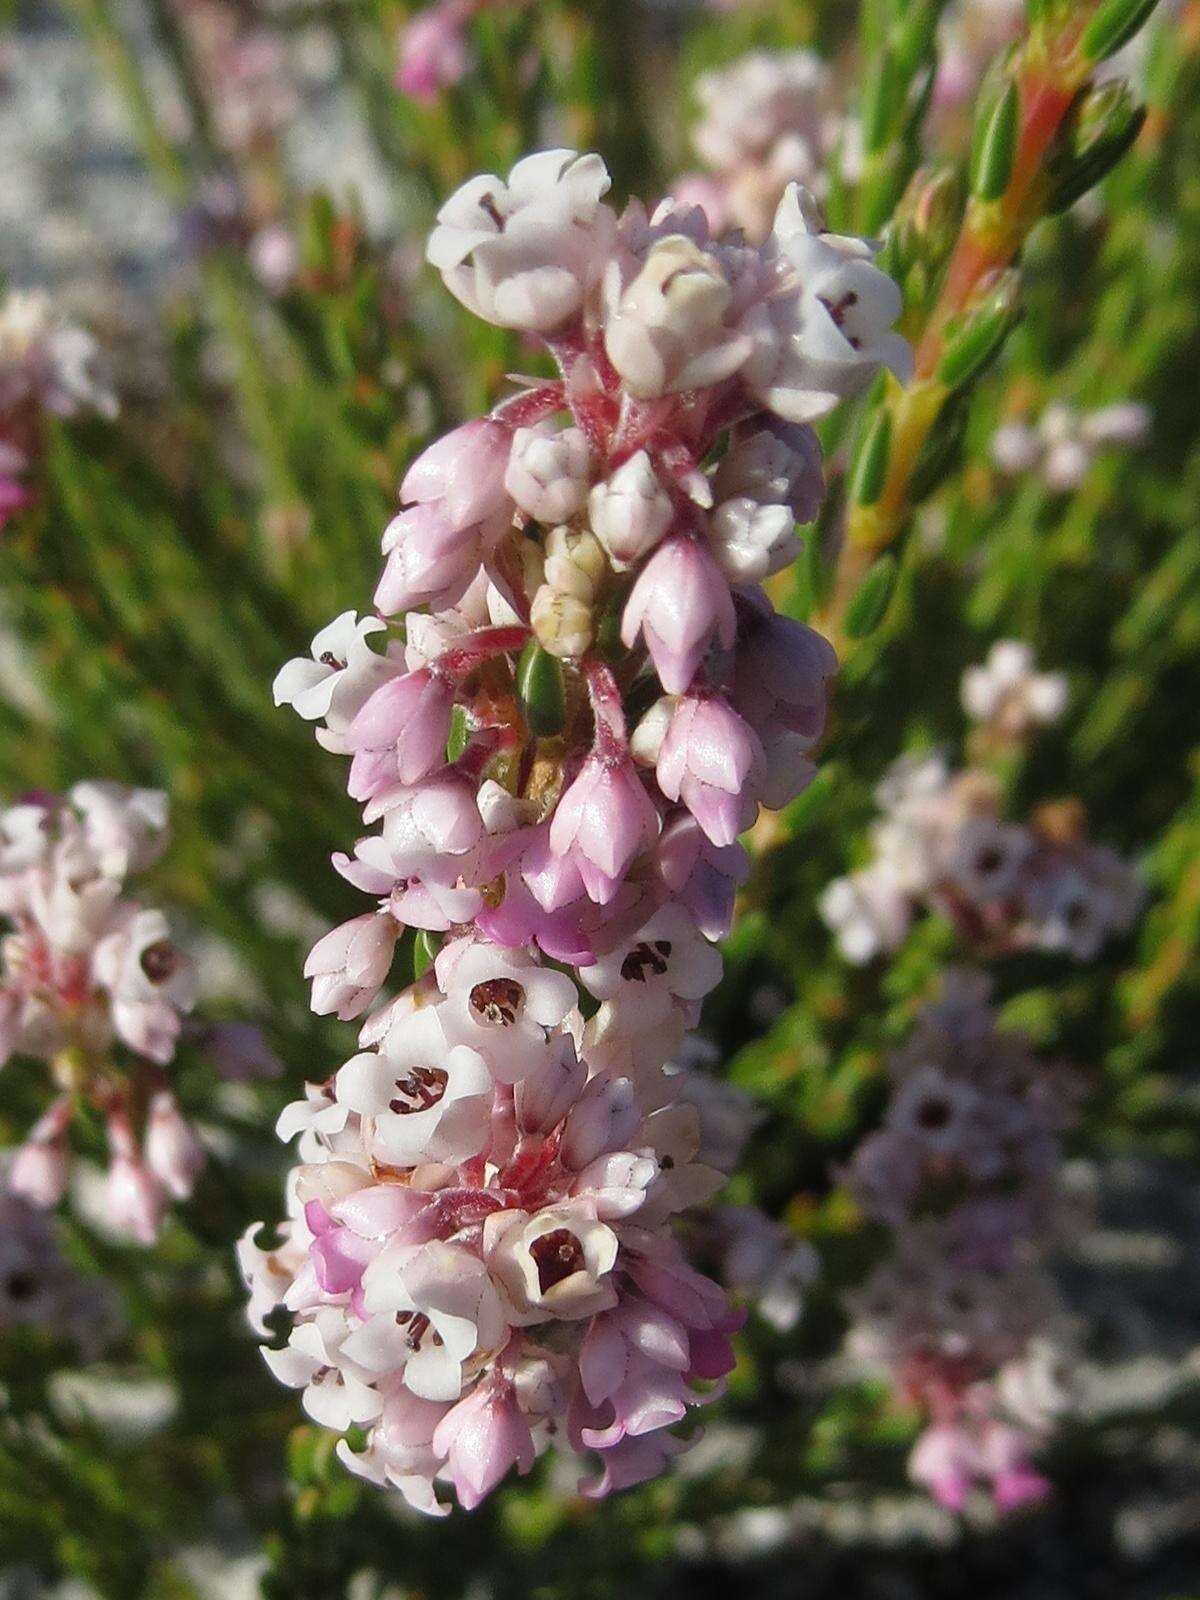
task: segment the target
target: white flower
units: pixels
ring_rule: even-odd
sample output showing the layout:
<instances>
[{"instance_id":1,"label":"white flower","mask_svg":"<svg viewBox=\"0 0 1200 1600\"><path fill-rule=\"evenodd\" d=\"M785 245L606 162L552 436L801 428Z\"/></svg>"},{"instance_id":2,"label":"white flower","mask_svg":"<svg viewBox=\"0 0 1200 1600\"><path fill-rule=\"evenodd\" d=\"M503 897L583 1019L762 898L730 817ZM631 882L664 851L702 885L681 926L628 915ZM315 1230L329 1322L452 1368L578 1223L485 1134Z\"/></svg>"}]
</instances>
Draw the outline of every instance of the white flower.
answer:
<instances>
[{"instance_id":1,"label":"white flower","mask_svg":"<svg viewBox=\"0 0 1200 1600\"><path fill-rule=\"evenodd\" d=\"M585 1204L567 1201L530 1215L522 1211L499 1212L486 1220L483 1247L493 1276L502 1287L511 1307L511 1319L518 1327L552 1319L578 1320L612 1308L618 1300L609 1276L617 1258L618 1242L616 1234L591 1214Z\"/></svg>"},{"instance_id":2,"label":"white flower","mask_svg":"<svg viewBox=\"0 0 1200 1600\"><path fill-rule=\"evenodd\" d=\"M92 780L76 784L69 792L70 801L82 815L85 840L95 854L100 872L107 876L121 878L147 867L160 857L167 844L168 801L165 792L148 789L130 790L111 782Z\"/></svg>"},{"instance_id":3,"label":"white flower","mask_svg":"<svg viewBox=\"0 0 1200 1600\"><path fill-rule=\"evenodd\" d=\"M737 323L735 288L727 270L733 254L713 246L705 247L680 232L652 240L637 275L622 288L618 262L613 262L605 287L608 315L604 338L608 355L631 395L645 399L719 383L741 368L753 348L749 335Z\"/></svg>"},{"instance_id":4,"label":"white flower","mask_svg":"<svg viewBox=\"0 0 1200 1600\"><path fill-rule=\"evenodd\" d=\"M439 955L437 974L446 998L437 1011L448 1041L469 1046L483 1056L498 1083L515 1083L543 1065L549 1056L548 1034L567 1023L576 1009L578 994L569 976L537 964L528 956L482 942L467 944L464 950L449 946Z\"/></svg>"},{"instance_id":5,"label":"white flower","mask_svg":"<svg viewBox=\"0 0 1200 1600\"><path fill-rule=\"evenodd\" d=\"M450 292L484 321L532 332L549 333L579 313L606 260L614 225L612 214L601 202L611 183L601 157L559 149L530 156L515 164L506 183L492 174L469 179L442 207L427 246L427 259L440 270Z\"/></svg>"},{"instance_id":6,"label":"white flower","mask_svg":"<svg viewBox=\"0 0 1200 1600\"><path fill-rule=\"evenodd\" d=\"M719 566L732 582L760 582L772 574L781 571L794 560L799 548L795 535L795 519L789 507L781 504L760 504L747 496L725 500L713 513L708 524L708 539Z\"/></svg>"},{"instance_id":7,"label":"white flower","mask_svg":"<svg viewBox=\"0 0 1200 1600\"><path fill-rule=\"evenodd\" d=\"M458 1399L462 1386L464 1365L476 1351L489 1352L502 1345L506 1329L500 1299L482 1261L467 1248L450 1242L434 1241L420 1246L388 1245L364 1270L361 1296L369 1318L347 1341L350 1357L372 1372L388 1373L403 1365L405 1388L422 1399L446 1401Z\"/></svg>"},{"instance_id":8,"label":"white flower","mask_svg":"<svg viewBox=\"0 0 1200 1600\"><path fill-rule=\"evenodd\" d=\"M788 421L807 422L830 411L839 401L864 389L882 366L890 369L904 382L912 370L912 354L906 339L890 330L903 308L899 287L872 263L874 248L865 240L822 232L811 197L793 183L783 198L776 216L773 247L792 270L786 274L786 289L767 304L768 321L744 370L747 383L762 403Z\"/></svg>"},{"instance_id":9,"label":"white flower","mask_svg":"<svg viewBox=\"0 0 1200 1600\"><path fill-rule=\"evenodd\" d=\"M520 428L514 434L504 481L505 487L518 507L539 522L554 525L568 521L582 509L587 501L590 470L590 455L587 441L582 431L574 427L559 428L552 423L543 423L531 428Z\"/></svg>"},{"instance_id":10,"label":"white flower","mask_svg":"<svg viewBox=\"0 0 1200 1600\"><path fill-rule=\"evenodd\" d=\"M580 971L580 979L596 998L615 1002L623 1019L636 1031L651 1028L666 1018L677 1003L688 1013L719 982L722 968L720 953L704 939L683 907L672 902L658 911L631 940Z\"/></svg>"},{"instance_id":11,"label":"white flower","mask_svg":"<svg viewBox=\"0 0 1200 1600\"><path fill-rule=\"evenodd\" d=\"M1026 829L1001 823L993 817L980 815L969 817L961 828L953 834L946 862L947 873L968 899L980 904L994 903L1008 898L1016 890L1022 869L1033 851L1033 842Z\"/></svg>"},{"instance_id":12,"label":"white flower","mask_svg":"<svg viewBox=\"0 0 1200 1600\"><path fill-rule=\"evenodd\" d=\"M412 1167L424 1161L458 1162L478 1153L487 1140L493 1092L493 1080L483 1056L466 1046L449 1044L435 1008L426 1007L399 1021L389 1030L381 1051L357 1054L337 1073L336 1090L338 1101L371 1121L365 1132L369 1149L377 1159L398 1167Z\"/></svg>"},{"instance_id":13,"label":"white flower","mask_svg":"<svg viewBox=\"0 0 1200 1600\"><path fill-rule=\"evenodd\" d=\"M852 964L863 965L879 953L896 949L904 939L911 921L911 908L906 895L896 882L885 861L881 861L850 876L837 879L829 884L817 902L820 915L836 936L841 954Z\"/></svg>"},{"instance_id":14,"label":"white flower","mask_svg":"<svg viewBox=\"0 0 1200 1600\"><path fill-rule=\"evenodd\" d=\"M380 657L366 642L371 634L386 630L387 625L380 617L364 616L360 621L353 610L346 611L321 630L312 641L310 658L296 657L281 668L272 685L275 705L290 704L300 716L309 721L325 719L327 732L317 735L322 745L335 752L345 753L341 740L351 721L373 691L400 671L400 646L389 647L389 654Z\"/></svg>"},{"instance_id":15,"label":"white flower","mask_svg":"<svg viewBox=\"0 0 1200 1600\"><path fill-rule=\"evenodd\" d=\"M348 1335L346 1313L338 1307L323 1307L309 1320L299 1323L292 1331L287 1344L281 1350L263 1349L262 1357L278 1381L291 1388L304 1388L303 1407L313 1421L342 1433L351 1425L372 1422L382 1410L382 1399L366 1380L367 1374L346 1359L341 1349Z\"/></svg>"},{"instance_id":16,"label":"white flower","mask_svg":"<svg viewBox=\"0 0 1200 1600\"><path fill-rule=\"evenodd\" d=\"M788 135L807 144L814 177L819 166L830 77L829 68L816 53L800 50L785 53L758 50L747 53L725 69L702 73L694 85L704 113L693 134L693 141L702 159L716 171L725 172L768 156L776 142Z\"/></svg>"},{"instance_id":17,"label":"white flower","mask_svg":"<svg viewBox=\"0 0 1200 1600\"><path fill-rule=\"evenodd\" d=\"M670 498L660 483L646 451L639 451L620 466L607 481L597 484L591 491L588 503L591 528L617 571L626 570L647 555L662 539L672 522L673 510Z\"/></svg>"},{"instance_id":18,"label":"white flower","mask_svg":"<svg viewBox=\"0 0 1200 1600\"><path fill-rule=\"evenodd\" d=\"M984 665L969 667L963 675L961 692L964 709L976 721L995 725L997 730L1011 736L1022 736L1034 727L1052 724L1061 717L1066 708L1068 692L1067 680L1064 674L1035 672L1032 648L1021 641L1001 640L992 645Z\"/></svg>"}]
</instances>

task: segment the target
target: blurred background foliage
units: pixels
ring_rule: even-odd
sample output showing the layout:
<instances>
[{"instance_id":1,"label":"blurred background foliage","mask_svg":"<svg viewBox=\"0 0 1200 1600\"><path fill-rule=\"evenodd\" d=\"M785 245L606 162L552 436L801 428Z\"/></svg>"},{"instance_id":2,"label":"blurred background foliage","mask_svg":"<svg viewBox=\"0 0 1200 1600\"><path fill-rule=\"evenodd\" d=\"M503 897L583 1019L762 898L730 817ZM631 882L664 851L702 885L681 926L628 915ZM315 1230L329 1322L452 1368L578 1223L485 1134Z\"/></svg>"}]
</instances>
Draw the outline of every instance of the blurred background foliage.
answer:
<instances>
[{"instance_id":1,"label":"blurred background foliage","mask_svg":"<svg viewBox=\"0 0 1200 1600\"><path fill-rule=\"evenodd\" d=\"M10 795L98 774L170 791L175 839L153 882L205 951L206 1011L261 1021L287 1065L281 1084L220 1087L185 1055L180 1092L220 1152L155 1253L119 1249L72 1222L72 1256L117 1283L127 1324L102 1367L84 1372L32 1335L6 1339L0 1362L0 1558L12 1596L44 1593L69 1576L105 1597L544 1597L780 1595L1188 1598L1200 1593L1200 1207L1197 1203L1200 865L1200 32L1192 5L1156 26L1143 75L1149 114L1135 146L1094 197L1038 227L1025 258L1024 318L972 398L953 471L916 512L887 611L867 636L848 643L818 781L785 815L760 828L726 978L704 1015L723 1072L765 1112L731 1197L759 1203L817 1246L824 1268L798 1331L783 1337L751 1318L729 1396L705 1441L674 1477L600 1506L580 1501L544 1468L450 1525L415 1523L347 1476L244 1333L231 1243L253 1218L278 1216L285 1152L270 1133L275 1110L352 1051L351 1029L309 1014L300 964L313 933L359 908L327 860L357 827L340 768L269 695L272 675L332 615L365 602L403 465L433 433L496 398L531 356L459 310L418 260L433 210L455 183L553 140L601 149L619 194L655 195L686 163L690 80L748 48L817 44L837 61L848 106L877 63L856 52L856 8L836 0L704 8L563 0L491 9L473 25L477 67L433 108L403 100L391 83L403 7L381 0L245 8L292 51L317 27L334 58L328 69L385 179L386 219L367 221L361 195L301 185L276 147L226 148L176 0L64 0L61 16L7 6L9 28L67 28L96 52L146 169L192 244L130 333L127 301L110 314L122 416L52 428L39 507L0 539L0 616L6 633L0 792ZM1153 897L1136 933L1084 968L1044 955L1010 958L995 973L1006 1018L1085 1070L1093 1093L1071 1153L1100 1200L1101 1229L1152 1242L1129 1264L1098 1251L1062 1266L1068 1301L1090 1319L1089 1359L1112 1363L1112 1402L1064 1433L1051 1466L1060 1493L1048 1509L1006 1525L950 1519L910 1494L903 1471L916 1420L839 1364L839 1291L859 1278L876 1248L837 1182L838 1166L880 1115L882 1060L957 949L948 924L923 918L893 961L848 969L814 909L829 879L862 860L875 782L900 751L963 742L958 679L997 636L1030 640L1042 665L1070 674L1071 712L1010 778L1016 815L1048 797L1079 796L1095 837L1142 861ZM1129 397L1153 409L1148 447L1102 457L1072 496L996 473L987 448L998 423L1061 399L1087 407ZM243 233L212 221L216 185L242 210L266 193L299 242L299 270L275 295L249 271ZM32 1091L10 1070L0 1120L6 1143L30 1120ZM212 1551L233 1562L213 1588Z\"/></svg>"}]
</instances>

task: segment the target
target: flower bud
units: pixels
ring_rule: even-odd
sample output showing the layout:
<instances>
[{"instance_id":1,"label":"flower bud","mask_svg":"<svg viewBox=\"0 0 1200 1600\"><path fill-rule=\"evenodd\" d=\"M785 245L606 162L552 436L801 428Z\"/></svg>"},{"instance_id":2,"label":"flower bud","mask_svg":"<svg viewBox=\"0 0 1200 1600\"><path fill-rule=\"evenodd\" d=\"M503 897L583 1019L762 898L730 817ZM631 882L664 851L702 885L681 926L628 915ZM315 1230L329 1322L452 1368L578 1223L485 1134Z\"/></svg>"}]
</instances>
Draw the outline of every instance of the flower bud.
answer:
<instances>
[{"instance_id":1,"label":"flower bud","mask_svg":"<svg viewBox=\"0 0 1200 1600\"><path fill-rule=\"evenodd\" d=\"M535 520L547 524L562 523L582 510L587 499L590 461L587 441L580 429L573 427L559 429L544 422L536 427L518 429L514 435L504 482L508 492L519 507Z\"/></svg>"},{"instance_id":2,"label":"flower bud","mask_svg":"<svg viewBox=\"0 0 1200 1600\"><path fill-rule=\"evenodd\" d=\"M524 1134L547 1134L563 1120L580 1096L587 1079L587 1065L578 1057L570 1036L560 1036L555 1042L556 1047L545 1062L516 1086L515 1096L517 1127Z\"/></svg>"},{"instance_id":3,"label":"flower bud","mask_svg":"<svg viewBox=\"0 0 1200 1600\"><path fill-rule=\"evenodd\" d=\"M535 594L531 607L530 622L538 641L548 653L561 659L573 659L582 656L591 644L594 634L594 619L591 607L584 602L560 591L545 583Z\"/></svg>"},{"instance_id":4,"label":"flower bud","mask_svg":"<svg viewBox=\"0 0 1200 1600\"><path fill-rule=\"evenodd\" d=\"M615 569L621 571L637 563L657 545L670 525L674 513L670 499L663 489L646 452L641 450L621 466L606 482L598 484L592 489L588 503L592 530L608 554Z\"/></svg>"},{"instance_id":5,"label":"flower bud","mask_svg":"<svg viewBox=\"0 0 1200 1600\"><path fill-rule=\"evenodd\" d=\"M114 1228L145 1245L153 1244L158 1235L166 1205L166 1192L137 1155L116 1154L110 1164L105 1193L106 1211Z\"/></svg>"},{"instance_id":6,"label":"flower bud","mask_svg":"<svg viewBox=\"0 0 1200 1600\"><path fill-rule=\"evenodd\" d=\"M544 573L545 581L557 590L582 601L591 602L608 570L608 563L598 539L588 531L559 526L553 529L547 539Z\"/></svg>"},{"instance_id":7,"label":"flower bud","mask_svg":"<svg viewBox=\"0 0 1200 1600\"><path fill-rule=\"evenodd\" d=\"M191 1126L183 1116L173 1095L168 1091L160 1091L151 1099L144 1149L146 1163L150 1171L174 1198L184 1200L190 1195L206 1159L205 1151Z\"/></svg>"},{"instance_id":8,"label":"flower bud","mask_svg":"<svg viewBox=\"0 0 1200 1600\"><path fill-rule=\"evenodd\" d=\"M713 513L708 526L709 544L723 573L733 582L759 582L789 565L800 549L795 536L795 520L789 506L774 504L761 505L751 498L740 496L722 503Z\"/></svg>"},{"instance_id":9,"label":"flower bud","mask_svg":"<svg viewBox=\"0 0 1200 1600\"><path fill-rule=\"evenodd\" d=\"M561 1160L569 1170L579 1171L603 1154L623 1148L634 1133L641 1118L632 1082L626 1078L592 1080L567 1118L560 1149Z\"/></svg>"}]
</instances>

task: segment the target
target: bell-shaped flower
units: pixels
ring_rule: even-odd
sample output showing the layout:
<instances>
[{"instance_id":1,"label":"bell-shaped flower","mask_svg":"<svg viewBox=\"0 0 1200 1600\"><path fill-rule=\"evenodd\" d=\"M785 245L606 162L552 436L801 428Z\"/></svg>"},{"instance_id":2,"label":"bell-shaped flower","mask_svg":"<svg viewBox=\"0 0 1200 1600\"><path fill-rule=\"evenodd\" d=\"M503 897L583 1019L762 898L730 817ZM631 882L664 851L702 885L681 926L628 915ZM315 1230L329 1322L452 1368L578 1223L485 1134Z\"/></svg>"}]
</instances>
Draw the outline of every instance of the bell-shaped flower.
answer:
<instances>
[{"instance_id":1,"label":"bell-shaped flower","mask_svg":"<svg viewBox=\"0 0 1200 1600\"><path fill-rule=\"evenodd\" d=\"M352 609L341 614L313 637L310 656L292 659L279 670L272 687L275 705L289 704L305 721L325 720L326 732L321 742L328 748L345 754L345 747L341 741L358 710L379 686L399 672L395 653L379 655L367 643L372 634L386 631L386 623L379 617L365 616L360 620Z\"/></svg>"},{"instance_id":2,"label":"bell-shaped flower","mask_svg":"<svg viewBox=\"0 0 1200 1600\"><path fill-rule=\"evenodd\" d=\"M530 1214L520 1210L499 1212L488 1218L484 1226L484 1251L492 1277L505 1292L507 1319L518 1327L556 1319L567 1321L585 1319L616 1304L617 1296L611 1277L618 1253L618 1237L607 1225L597 1220L583 1202L565 1201Z\"/></svg>"},{"instance_id":3,"label":"bell-shaped flower","mask_svg":"<svg viewBox=\"0 0 1200 1600\"><path fill-rule=\"evenodd\" d=\"M514 1465L522 1475L529 1473L536 1456L529 1425L518 1403L513 1384L499 1371L487 1376L441 1419L433 1436L433 1449L446 1458L446 1469L461 1507L471 1511L492 1491Z\"/></svg>"},{"instance_id":4,"label":"bell-shaped flower","mask_svg":"<svg viewBox=\"0 0 1200 1600\"><path fill-rule=\"evenodd\" d=\"M355 768L366 773L371 764L368 758L376 754L384 758L384 765L401 784L415 784L444 762L455 692L450 682L434 669L421 669L392 679L372 694L352 721L347 739L349 748L356 753L351 770L351 792L364 799L369 796L357 792ZM385 785L372 785L372 793Z\"/></svg>"},{"instance_id":5,"label":"bell-shaped flower","mask_svg":"<svg viewBox=\"0 0 1200 1600\"><path fill-rule=\"evenodd\" d=\"M714 637L724 648L732 648L737 633L736 617L727 582L707 549L691 538L675 537L662 544L643 568L625 605L620 636L629 648L641 634L664 689L673 694L686 691Z\"/></svg>"},{"instance_id":6,"label":"bell-shaped flower","mask_svg":"<svg viewBox=\"0 0 1200 1600\"><path fill-rule=\"evenodd\" d=\"M597 999L614 1002L629 1027L635 1030L649 1029L664 1020L677 1005L689 1016L699 1002L720 980L722 965L720 953L701 936L684 908L670 903L657 912L631 939L580 971L580 980Z\"/></svg>"},{"instance_id":7,"label":"bell-shaped flower","mask_svg":"<svg viewBox=\"0 0 1200 1600\"><path fill-rule=\"evenodd\" d=\"M754 781L764 762L761 744L752 729L721 696L705 692L687 694L677 702L658 756L656 772L660 788L668 798L684 803L716 847L728 846L752 823L755 810Z\"/></svg>"},{"instance_id":8,"label":"bell-shaped flower","mask_svg":"<svg viewBox=\"0 0 1200 1600\"><path fill-rule=\"evenodd\" d=\"M516 163L506 182L491 174L469 179L441 208L427 247L427 259L440 271L450 292L484 321L528 332L549 334L579 314L605 263L615 225L611 211L600 202L611 182L600 156L559 149L538 153Z\"/></svg>"},{"instance_id":9,"label":"bell-shaped flower","mask_svg":"<svg viewBox=\"0 0 1200 1600\"><path fill-rule=\"evenodd\" d=\"M338 1072L336 1083L337 1100L370 1121L364 1132L369 1151L379 1161L402 1169L426 1161L460 1162L478 1153L487 1142L494 1082L484 1057L474 1050L448 1041L435 1007L425 1007L394 1024L379 1051L359 1053Z\"/></svg>"},{"instance_id":10,"label":"bell-shaped flower","mask_svg":"<svg viewBox=\"0 0 1200 1600\"><path fill-rule=\"evenodd\" d=\"M576 1010L578 995L570 976L538 964L523 952L504 950L486 942L458 941L442 950L435 970L446 998L436 1010L449 1042L469 1046L483 1057L497 1083L515 1083L540 1067L549 1058L549 1035L569 1021Z\"/></svg>"}]
</instances>

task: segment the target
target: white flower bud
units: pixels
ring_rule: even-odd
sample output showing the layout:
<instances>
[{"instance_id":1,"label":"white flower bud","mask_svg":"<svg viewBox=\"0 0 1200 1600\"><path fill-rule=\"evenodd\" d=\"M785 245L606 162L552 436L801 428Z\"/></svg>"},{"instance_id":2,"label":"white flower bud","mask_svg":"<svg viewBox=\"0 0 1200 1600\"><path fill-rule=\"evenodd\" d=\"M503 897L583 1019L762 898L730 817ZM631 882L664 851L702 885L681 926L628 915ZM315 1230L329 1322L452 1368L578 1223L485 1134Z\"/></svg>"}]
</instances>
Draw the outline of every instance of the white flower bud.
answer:
<instances>
[{"instance_id":1,"label":"white flower bud","mask_svg":"<svg viewBox=\"0 0 1200 1600\"><path fill-rule=\"evenodd\" d=\"M640 451L619 467L607 482L598 484L592 489L588 503L592 529L617 570L625 570L646 556L661 540L672 522L673 508L669 497L660 484L646 452Z\"/></svg>"},{"instance_id":2,"label":"white flower bud","mask_svg":"<svg viewBox=\"0 0 1200 1600\"><path fill-rule=\"evenodd\" d=\"M518 429L514 435L504 481L506 489L518 506L537 521L548 524L564 522L583 509L587 499L590 463L587 439L578 427L556 428L553 424L543 423L535 427Z\"/></svg>"},{"instance_id":3,"label":"white flower bud","mask_svg":"<svg viewBox=\"0 0 1200 1600\"><path fill-rule=\"evenodd\" d=\"M636 726L630 739L630 751L636 761L648 767L656 766L677 702L676 697L667 695L659 698L642 717Z\"/></svg>"},{"instance_id":4,"label":"white flower bud","mask_svg":"<svg viewBox=\"0 0 1200 1600\"><path fill-rule=\"evenodd\" d=\"M573 659L582 656L591 643L594 635L594 621L591 607L584 602L545 584L535 594L531 607L530 622L538 641L547 652L561 659Z\"/></svg>"},{"instance_id":5,"label":"white flower bud","mask_svg":"<svg viewBox=\"0 0 1200 1600\"><path fill-rule=\"evenodd\" d=\"M720 568L732 582L759 582L789 565L798 552L799 546L794 534L795 520L790 507L779 504L762 505L744 495L720 504L712 516L708 528L709 542Z\"/></svg>"}]
</instances>

